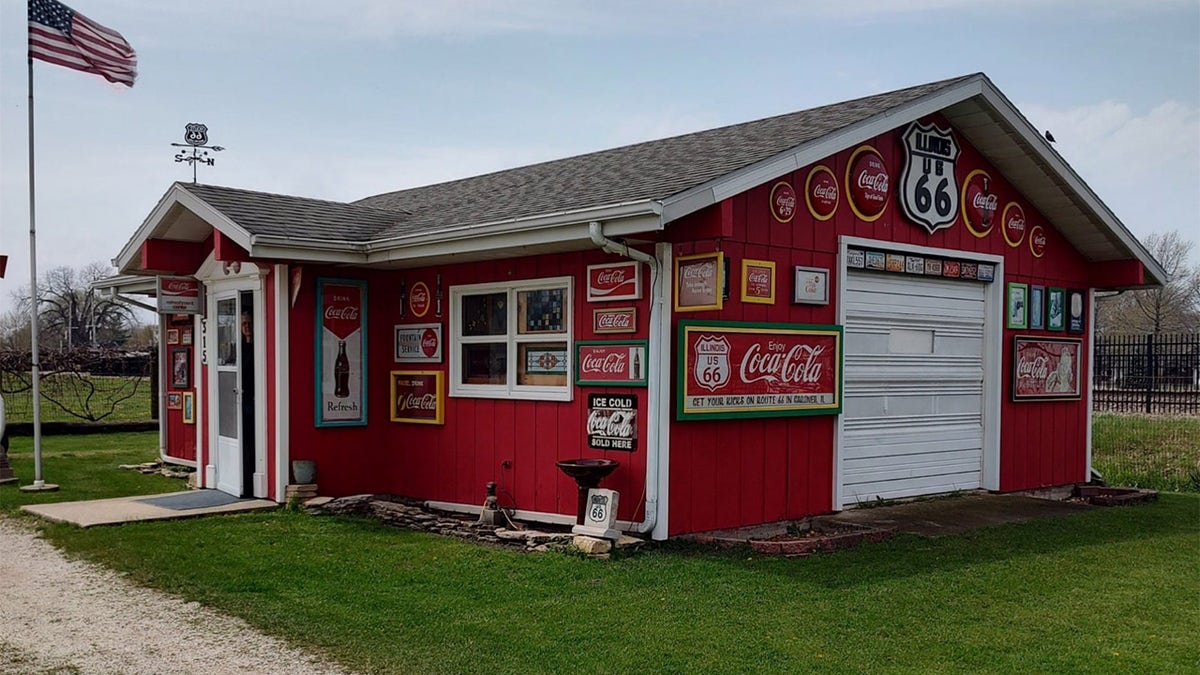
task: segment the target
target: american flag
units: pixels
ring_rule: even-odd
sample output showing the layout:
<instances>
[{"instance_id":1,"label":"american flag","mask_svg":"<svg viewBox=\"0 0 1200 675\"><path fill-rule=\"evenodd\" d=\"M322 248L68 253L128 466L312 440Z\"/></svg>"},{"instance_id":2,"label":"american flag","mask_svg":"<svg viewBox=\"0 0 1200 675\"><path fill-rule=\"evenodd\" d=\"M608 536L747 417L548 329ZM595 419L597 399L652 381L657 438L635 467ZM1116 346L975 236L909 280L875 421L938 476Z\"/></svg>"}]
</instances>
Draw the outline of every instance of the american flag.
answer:
<instances>
[{"instance_id":1,"label":"american flag","mask_svg":"<svg viewBox=\"0 0 1200 675\"><path fill-rule=\"evenodd\" d=\"M135 51L119 33L94 22L55 0L28 0L29 44L29 57L74 69L99 75L110 81L132 87L135 81L137 61Z\"/></svg>"}]
</instances>

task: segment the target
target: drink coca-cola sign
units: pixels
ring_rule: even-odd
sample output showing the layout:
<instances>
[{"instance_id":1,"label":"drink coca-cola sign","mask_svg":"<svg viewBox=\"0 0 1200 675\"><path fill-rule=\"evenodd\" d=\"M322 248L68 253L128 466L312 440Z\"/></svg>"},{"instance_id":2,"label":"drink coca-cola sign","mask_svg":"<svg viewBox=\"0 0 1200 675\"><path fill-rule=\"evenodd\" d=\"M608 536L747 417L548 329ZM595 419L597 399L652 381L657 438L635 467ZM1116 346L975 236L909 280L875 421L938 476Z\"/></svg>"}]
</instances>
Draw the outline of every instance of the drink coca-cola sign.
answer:
<instances>
[{"instance_id":1,"label":"drink coca-cola sign","mask_svg":"<svg viewBox=\"0 0 1200 675\"><path fill-rule=\"evenodd\" d=\"M965 226L975 237L982 238L991 233L998 218L999 201L997 195L992 191L991 176L980 168L970 172L964 181L962 189L961 210Z\"/></svg>"},{"instance_id":2,"label":"drink coca-cola sign","mask_svg":"<svg viewBox=\"0 0 1200 675\"><path fill-rule=\"evenodd\" d=\"M443 349L442 328L441 324L432 323L428 324L418 324L398 325L394 326L395 338L394 358L395 362L422 363L438 363L442 361Z\"/></svg>"},{"instance_id":3,"label":"drink coca-cola sign","mask_svg":"<svg viewBox=\"0 0 1200 675\"><path fill-rule=\"evenodd\" d=\"M745 302L767 304L773 304L775 300L775 263L771 261L745 259L742 263L742 277L741 300Z\"/></svg>"},{"instance_id":4,"label":"drink coca-cola sign","mask_svg":"<svg viewBox=\"0 0 1200 675\"><path fill-rule=\"evenodd\" d=\"M868 145L862 145L853 152L847 165L845 180L845 184L850 206L859 219L869 222L877 220L886 209L891 183L891 177L880 153L874 148Z\"/></svg>"},{"instance_id":5,"label":"drink coca-cola sign","mask_svg":"<svg viewBox=\"0 0 1200 675\"><path fill-rule=\"evenodd\" d=\"M411 312L415 317L420 318L424 317L430 309L432 296L429 288L427 284L423 282L417 282L413 286L408 296L409 308Z\"/></svg>"},{"instance_id":6,"label":"drink coca-cola sign","mask_svg":"<svg viewBox=\"0 0 1200 675\"><path fill-rule=\"evenodd\" d=\"M680 375L677 415L680 420L737 417L790 416L813 414L837 414L841 412L842 330L840 326L809 326L700 321L683 321L680 325Z\"/></svg>"},{"instance_id":7,"label":"drink coca-cola sign","mask_svg":"<svg viewBox=\"0 0 1200 675\"><path fill-rule=\"evenodd\" d=\"M1081 355L1082 341L1078 339L1054 338L1039 338L1019 336L1014 338L1013 361L1013 381L1012 398L1018 400L1081 399Z\"/></svg>"},{"instance_id":8,"label":"drink coca-cola sign","mask_svg":"<svg viewBox=\"0 0 1200 675\"><path fill-rule=\"evenodd\" d=\"M576 343L576 384L583 386L617 386L646 387L648 367L647 358L648 342L644 341L610 342L582 341Z\"/></svg>"},{"instance_id":9,"label":"drink coca-cola sign","mask_svg":"<svg viewBox=\"0 0 1200 675\"><path fill-rule=\"evenodd\" d=\"M797 203L796 193L791 184L785 181L779 181L771 189L769 199L771 212L776 221L783 223L790 223L795 214Z\"/></svg>"},{"instance_id":10,"label":"drink coca-cola sign","mask_svg":"<svg viewBox=\"0 0 1200 675\"><path fill-rule=\"evenodd\" d=\"M637 311L635 307L597 309L593 311L593 332L599 334L633 333L637 331L636 322Z\"/></svg>"},{"instance_id":11,"label":"drink coca-cola sign","mask_svg":"<svg viewBox=\"0 0 1200 675\"><path fill-rule=\"evenodd\" d=\"M1004 209L1002 217L1002 231L1005 241L1012 247L1018 247L1022 242L1025 236L1027 228L1026 217L1022 207L1017 202L1009 202Z\"/></svg>"},{"instance_id":12,"label":"drink coca-cola sign","mask_svg":"<svg viewBox=\"0 0 1200 675\"><path fill-rule=\"evenodd\" d=\"M588 447L597 450L617 450L633 452L637 450L637 419L638 397L632 394L606 394L589 394L586 427Z\"/></svg>"},{"instance_id":13,"label":"drink coca-cola sign","mask_svg":"<svg viewBox=\"0 0 1200 675\"><path fill-rule=\"evenodd\" d=\"M444 423L444 400L443 373L439 371L391 371L391 409L390 420L399 422L440 425Z\"/></svg>"},{"instance_id":14,"label":"drink coca-cola sign","mask_svg":"<svg viewBox=\"0 0 1200 675\"><path fill-rule=\"evenodd\" d=\"M157 309L160 314L202 314L201 289L201 283L192 277L160 276L157 279Z\"/></svg>"},{"instance_id":15,"label":"drink coca-cola sign","mask_svg":"<svg viewBox=\"0 0 1200 675\"><path fill-rule=\"evenodd\" d=\"M817 165L810 170L806 182L805 194L808 208L812 216L818 221L827 221L833 216L837 209L840 193L835 175L831 169L824 165Z\"/></svg>"},{"instance_id":16,"label":"drink coca-cola sign","mask_svg":"<svg viewBox=\"0 0 1200 675\"><path fill-rule=\"evenodd\" d=\"M587 298L588 302L625 300L636 300L641 298L641 264L636 261L627 261L623 262L599 264L587 266L588 284L587 289Z\"/></svg>"},{"instance_id":17,"label":"drink coca-cola sign","mask_svg":"<svg viewBox=\"0 0 1200 675\"><path fill-rule=\"evenodd\" d=\"M722 288L723 284L724 259L721 251L675 257L675 308L677 312L721 309L723 304Z\"/></svg>"},{"instance_id":18,"label":"drink coca-cola sign","mask_svg":"<svg viewBox=\"0 0 1200 675\"><path fill-rule=\"evenodd\" d=\"M365 327L366 323L366 283L361 281L333 279L317 279L317 297L318 327L316 337L317 349L316 425L320 427L366 425Z\"/></svg>"},{"instance_id":19,"label":"drink coca-cola sign","mask_svg":"<svg viewBox=\"0 0 1200 675\"><path fill-rule=\"evenodd\" d=\"M1029 247L1031 252L1034 257L1039 258L1043 257L1047 244L1047 237L1044 229L1039 225L1034 225L1029 232Z\"/></svg>"}]
</instances>

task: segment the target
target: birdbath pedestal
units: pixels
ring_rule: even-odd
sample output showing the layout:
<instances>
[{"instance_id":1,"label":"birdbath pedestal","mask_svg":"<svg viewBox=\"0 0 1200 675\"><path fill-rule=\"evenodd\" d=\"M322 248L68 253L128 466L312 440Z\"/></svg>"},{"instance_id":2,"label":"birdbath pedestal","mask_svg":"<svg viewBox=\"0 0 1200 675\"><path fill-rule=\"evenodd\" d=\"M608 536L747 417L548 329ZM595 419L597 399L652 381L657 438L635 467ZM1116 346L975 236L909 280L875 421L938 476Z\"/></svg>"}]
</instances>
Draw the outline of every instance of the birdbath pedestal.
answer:
<instances>
[{"instance_id":1,"label":"birdbath pedestal","mask_svg":"<svg viewBox=\"0 0 1200 675\"><path fill-rule=\"evenodd\" d=\"M576 458L556 462L557 467L577 483L578 494L577 501L577 525L583 525L587 501L588 490L599 487L600 480L612 473L620 465L617 461L608 459Z\"/></svg>"}]
</instances>

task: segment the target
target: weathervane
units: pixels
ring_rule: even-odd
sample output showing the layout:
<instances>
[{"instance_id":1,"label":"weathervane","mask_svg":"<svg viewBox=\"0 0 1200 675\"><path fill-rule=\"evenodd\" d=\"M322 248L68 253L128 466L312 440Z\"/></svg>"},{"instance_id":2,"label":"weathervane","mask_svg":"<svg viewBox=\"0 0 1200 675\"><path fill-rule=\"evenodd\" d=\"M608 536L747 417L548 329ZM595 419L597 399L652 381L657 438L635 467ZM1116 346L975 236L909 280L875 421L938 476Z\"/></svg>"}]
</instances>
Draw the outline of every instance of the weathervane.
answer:
<instances>
[{"instance_id":1,"label":"weathervane","mask_svg":"<svg viewBox=\"0 0 1200 675\"><path fill-rule=\"evenodd\" d=\"M215 158L209 157L208 149L218 153L226 148L219 146L208 146L208 130L206 125L201 123L187 123L184 136L186 144L170 143L174 147L190 148L192 152L180 151L175 157L175 162L186 162L192 165L193 171L193 183L196 183L196 164L205 164L211 166L215 165Z\"/></svg>"}]
</instances>

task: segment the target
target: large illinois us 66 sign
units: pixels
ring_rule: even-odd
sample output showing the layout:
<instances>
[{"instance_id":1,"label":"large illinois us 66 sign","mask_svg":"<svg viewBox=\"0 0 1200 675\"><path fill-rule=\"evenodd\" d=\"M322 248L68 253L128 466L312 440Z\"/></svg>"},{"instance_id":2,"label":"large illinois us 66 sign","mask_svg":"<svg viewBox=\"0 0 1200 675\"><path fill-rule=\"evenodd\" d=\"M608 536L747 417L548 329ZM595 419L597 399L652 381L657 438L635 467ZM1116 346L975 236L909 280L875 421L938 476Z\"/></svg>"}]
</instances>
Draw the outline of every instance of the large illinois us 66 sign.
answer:
<instances>
[{"instance_id":1,"label":"large illinois us 66 sign","mask_svg":"<svg viewBox=\"0 0 1200 675\"><path fill-rule=\"evenodd\" d=\"M840 413L842 405L842 328L838 326L701 321L682 321L680 325L679 364L680 381L678 389L677 420L741 417L761 417Z\"/></svg>"}]
</instances>

